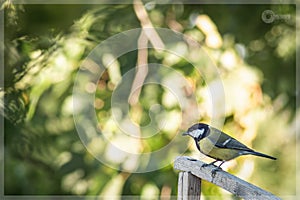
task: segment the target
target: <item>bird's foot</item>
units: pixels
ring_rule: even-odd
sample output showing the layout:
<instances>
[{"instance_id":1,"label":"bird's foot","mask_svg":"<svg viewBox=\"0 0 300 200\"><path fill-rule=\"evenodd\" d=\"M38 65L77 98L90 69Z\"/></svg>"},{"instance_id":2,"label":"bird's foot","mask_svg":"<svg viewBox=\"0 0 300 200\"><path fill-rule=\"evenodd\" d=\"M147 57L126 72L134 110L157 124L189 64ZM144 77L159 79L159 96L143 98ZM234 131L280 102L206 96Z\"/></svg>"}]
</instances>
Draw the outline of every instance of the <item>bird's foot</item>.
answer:
<instances>
[{"instance_id":1,"label":"bird's foot","mask_svg":"<svg viewBox=\"0 0 300 200\"><path fill-rule=\"evenodd\" d=\"M222 165L226 162L224 161L222 161L221 164L216 167L211 171L213 179L215 176L217 171L221 171L222 170L221 165Z\"/></svg>"},{"instance_id":2,"label":"bird's foot","mask_svg":"<svg viewBox=\"0 0 300 200\"><path fill-rule=\"evenodd\" d=\"M212 170L211 172L213 179L218 171L222 171L222 168L219 166L217 166L213 169Z\"/></svg>"},{"instance_id":3,"label":"bird's foot","mask_svg":"<svg viewBox=\"0 0 300 200\"><path fill-rule=\"evenodd\" d=\"M201 168L203 168L214 164L211 163L207 163L209 164L205 163L203 164L202 164Z\"/></svg>"},{"instance_id":4,"label":"bird's foot","mask_svg":"<svg viewBox=\"0 0 300 200\"><path fill-rule=\"evenodd\" d=\"M203 168L211 165L217 167L213 164L218 161L214 161L212 162L207 164L207 163L204 164L200 167Z\"/></svg>"}]
</instances>

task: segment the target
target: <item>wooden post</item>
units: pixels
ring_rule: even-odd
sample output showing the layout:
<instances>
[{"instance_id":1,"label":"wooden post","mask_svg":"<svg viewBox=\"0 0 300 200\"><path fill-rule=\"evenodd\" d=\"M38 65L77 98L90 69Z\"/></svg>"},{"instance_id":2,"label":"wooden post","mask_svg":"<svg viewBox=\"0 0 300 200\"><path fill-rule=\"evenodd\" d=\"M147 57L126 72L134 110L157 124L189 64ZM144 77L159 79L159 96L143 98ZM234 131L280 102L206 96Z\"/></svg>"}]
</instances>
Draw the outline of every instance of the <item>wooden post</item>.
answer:
<instances>
[{"instance_id":1,"label":"wooden post","mask_svg":"<svg viewBox=\"0 0 300 200\"><path fill-rule=\"evenodd\" d=\"M201 188L201 179L200 179L189 172L181 172L179 173L178 184L178 200L200 200Z\"/></svg>"},{"instance_id":2,"label":"wooden post","mask_svg":"<svg viewBox=\"0 0 300 200\"><path fill-rule=\"evenodd\" d=\"M200 161L196 160L196 161L188 157L177 157L174 164L174 168L181 171L179 175L178 188L178 200L195 199L197 198L200 199L200 186L201 180L205 180L210 182L224 189L237 196L247 200L278 200L281 199L271 193L264 190L258 187L236 177L222 170L214 171L216 167L211 165L202 167L204 163ZM190 196L196 198L187 198Z\"/></svg>"}]
</instances>

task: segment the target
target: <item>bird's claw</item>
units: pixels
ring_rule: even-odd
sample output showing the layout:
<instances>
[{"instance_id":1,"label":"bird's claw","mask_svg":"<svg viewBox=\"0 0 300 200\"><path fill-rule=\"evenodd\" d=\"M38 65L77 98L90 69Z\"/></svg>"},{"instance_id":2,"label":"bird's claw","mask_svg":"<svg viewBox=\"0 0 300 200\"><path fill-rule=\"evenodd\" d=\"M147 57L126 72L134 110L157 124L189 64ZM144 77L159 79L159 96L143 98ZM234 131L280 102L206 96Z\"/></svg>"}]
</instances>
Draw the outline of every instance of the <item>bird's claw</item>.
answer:
<instances>
[{"instance_id":1,"label":"bird's claw","mask_svg":"<svg viewBox=\"0 0 300 200\"><path fill-rule=\"evenodd\" d=\"M217 172L217 171L221 171L223 169L220 167L214 167L216 168L212 169L211 173L213 178L214 178Z\"/></svg>"},{"instance_id":2,"label":"bird's claw","mask_svg":"<svg viewBox=\"0 0 300 200\"><path fill-rule=\"evenodd\" d=\"M208 167L206 166L211 166L211 165L216 167L218 167L214 165L214 162L210 163L206 163L202 164L201 168Z\"/></svg>"},{"instance_id":3,"label":"bird's claw","mask_svg":"<svg viewBox=\"0 0 300 200\"><path fill-rule=\"evenodd\" d=\"M206 167L212 164L203 163L205 164L202 164L201 168L202 168Z\"/></svg>"}]
</instances>

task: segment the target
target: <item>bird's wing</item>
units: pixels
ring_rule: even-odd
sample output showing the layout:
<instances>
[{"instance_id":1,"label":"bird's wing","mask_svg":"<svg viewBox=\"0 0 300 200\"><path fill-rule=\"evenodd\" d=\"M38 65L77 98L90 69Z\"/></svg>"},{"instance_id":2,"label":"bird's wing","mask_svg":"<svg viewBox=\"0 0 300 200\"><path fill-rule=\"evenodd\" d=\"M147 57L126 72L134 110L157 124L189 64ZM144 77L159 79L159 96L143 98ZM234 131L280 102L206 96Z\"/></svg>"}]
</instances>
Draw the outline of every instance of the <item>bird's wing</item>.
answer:
<instances>
[{"instance_id":1,"label":"bird's wing","mask_svg":"<svg viewBox=\"0 0 300 200\"><path fill-rule=\"evenodd\" d=\"M228 135L224 133L217 129L211 127L210 129L211 133L209 134L208 138L211 142L215 144L216 147L221 148L234 149L246 151L254 151L245 145Z\"/></svg>"}]
</instances>

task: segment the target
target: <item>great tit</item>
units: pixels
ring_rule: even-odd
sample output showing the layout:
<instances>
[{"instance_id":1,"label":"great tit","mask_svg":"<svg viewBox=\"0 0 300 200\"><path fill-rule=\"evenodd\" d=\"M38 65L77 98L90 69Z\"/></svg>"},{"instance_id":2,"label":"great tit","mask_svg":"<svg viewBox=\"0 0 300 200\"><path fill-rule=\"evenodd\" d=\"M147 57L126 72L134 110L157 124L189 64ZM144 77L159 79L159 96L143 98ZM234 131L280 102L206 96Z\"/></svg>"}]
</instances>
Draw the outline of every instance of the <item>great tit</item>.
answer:
<instances>
[{"instance_id":1,"label":"great tit","mask_svg":"<svg viewBox=\"0 0 300 200\"><path fill-rule=\"evenodd\" d=\"M194 140L196 144L198 150L202 153L216 160L208 164L209 165L213 164L218 161L221 161L221 163L218 167L220 168L223 163L230 160L242 155L253 155L267 158L271 159L276 160L276 158L253 150L249 148L245 145L223 132L215 128L203 123L197 123L192 126L185 132L181 135L187 135L191 136Z\"/></svg>"}]
</instances>

